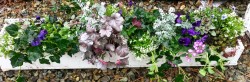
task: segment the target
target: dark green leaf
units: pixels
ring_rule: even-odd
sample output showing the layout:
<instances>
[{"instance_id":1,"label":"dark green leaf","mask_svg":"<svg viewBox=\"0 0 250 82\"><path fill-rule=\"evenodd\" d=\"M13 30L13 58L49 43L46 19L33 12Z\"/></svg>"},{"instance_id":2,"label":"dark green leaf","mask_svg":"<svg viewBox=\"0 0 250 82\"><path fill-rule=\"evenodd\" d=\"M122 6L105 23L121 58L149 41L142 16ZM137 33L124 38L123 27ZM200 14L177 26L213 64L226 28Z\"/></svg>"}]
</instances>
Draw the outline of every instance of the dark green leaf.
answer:
<instances>
[{"instance_id":1,"label":"dark green leaf","mask_svg":"<svg viewBox=\"0 0 250 82\"><path fill-rule=\"evenodd\" d=\"M24 77L23 76L19 76L16 81L17 82L26 82Z\"/></svg>"},{"instance_id":2,"label":"dark green leaf","mask_svg":"<svg viewBox=\"0 0 250 82\"><path fill-rule=\"evenodd\" d=\"M60 56L54 55L56 56L50 56L49 59L53 62L60 63Z\"/></svg>"},{"instance_id":3,"label":"dark green leaf","mask_svg":"<svg viewBox=\"0 0 250 82\"><path fill-rule=\"evenodd\" d=\"M40 58L42 59L39 59L39 62L42 64L50 64L49 60L44 58Z\"/></svg>"},{"instance_id":4,"label":"dark green leaf","mask_svg":"<svg viewBox=\"0 0 250 82\"><path fill-rule=\"evenodd\" d=\"M167 70L172 66L167 63L165 63L163 64L159 67L159 71L162 71Z\"/></svg>"},{"instance_id":5,"label":"dark green leaf","mask_svg":"<svg viewBox=\"0 0 250 82\"><path fill-rule=\"evenodd\" d=\"M180 74L178 74L175 78L175 82L184 82L184 75Z\"/></svg>"},{"instance_id":6,"label":"dark green leaf","mask_svg":"<svg viewBox=\"0 0 250 82\"><path fill-rule=\"evenodd\" d=\"M71 44L70 45L70 50L68 51L68 55L72 57L72 55L78 52L79 50L77 44L73 43Z\"/></svg>"},{"instance_id":7,"label":"dark green leaf","mask_svg":"<svg viewBox=\"0 0 250 82\"><path fill-rule=\"evenodd\" d=\"M49 42L45 42L43 43L46 47L45 52L52 54L57 52L55 51L58 51L57 45L53 43Z\"/></svg>"},{"instance_id":8,"label":"dark green leaf","mask_svg":"<svg viewBox=\"0 0 250 82\"><path fill-rule=\"evenodd\" d=\"M9 36L16 37L18 35L18 31L19 29L17 25L13 24L12 24L8 26L4 29L11 35Z\"/></svg>"},{"instance_id":9,"label":"dark green leaf","mask_svg":"<svg viewBox=\"0 0 250 82\"><path fill-rule=\"evenodd\" d=\"M14 55L10 58L11 64L14 68L15 67L22 66L23 64L24 61L25 63L25 55L20 53L17 53L13 51L12 52L11 50L10 55Z\"/></svg>"},{"instance_id":10,"label":"dark green leaf","mask_svg":"<svg viewBox=\"0 0 250 82\"><path fill-rule=\"evenodd\" d=\"M215 55L211 55L209 58L210 61L219 61L220 59L221 58Z\"/></svg>"},{"instance_id":11,"label":"dark green leaf","mask_svg":"<svg viewBox=\"0 0 250 82\"><path fill-rule=\"evenodd\" d=\"M32 47L28 48L27 52L28 58L28 59L32 61L36 61L38 59L42 56L42 51L40 47L38 46L34 46L36 47Z\"/></svg>"}]
</instances>

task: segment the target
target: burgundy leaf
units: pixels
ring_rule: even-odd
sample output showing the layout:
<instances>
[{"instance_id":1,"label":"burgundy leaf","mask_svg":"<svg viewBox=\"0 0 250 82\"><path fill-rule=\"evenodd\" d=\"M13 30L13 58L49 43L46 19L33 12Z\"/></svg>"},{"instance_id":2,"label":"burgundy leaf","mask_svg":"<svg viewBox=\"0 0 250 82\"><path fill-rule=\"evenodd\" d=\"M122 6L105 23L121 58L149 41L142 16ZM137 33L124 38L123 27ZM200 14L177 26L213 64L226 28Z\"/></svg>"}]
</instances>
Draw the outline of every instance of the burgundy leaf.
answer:
<instances>
[{"instance_id":1,"label":"burgundy leaf","mask_svg":"<svg viewBox=\"0 0 250 82\"><path fill-rule=\"evenodd\" d=\"M133 18L132 21L132 25L133 25L139 29L143 28L141 26L141 21L139 20L136 19L138 18Z\"/></svg>"},{"instance_id":2,"label":"burgundy leaf","mask_svg":"<svg viewBox=\"0 0 250 82\"><path fill-rule=\"evenodd\" d=\"M128 57L126 58L117 60L116 65L128 65L129 64Z\"/></svg>"}]
</instances>

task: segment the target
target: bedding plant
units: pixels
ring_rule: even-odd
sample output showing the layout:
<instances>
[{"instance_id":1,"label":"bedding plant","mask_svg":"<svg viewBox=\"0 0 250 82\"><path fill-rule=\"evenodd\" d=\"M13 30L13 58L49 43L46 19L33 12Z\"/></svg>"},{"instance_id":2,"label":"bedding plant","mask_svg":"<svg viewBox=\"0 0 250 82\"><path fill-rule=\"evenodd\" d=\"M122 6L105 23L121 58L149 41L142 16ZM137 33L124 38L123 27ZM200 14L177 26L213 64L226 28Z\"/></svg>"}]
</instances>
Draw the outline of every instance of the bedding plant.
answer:
<instances>
[{"instance_id":1,"label":"bedding plant","mask_svg":"<svg viewBox=\"0 0 250 82\"><path fill-rule=\"evenodd\" d=\"M189 77L182 69L180 66L183 62L199 62L203 66L199 71L200 74L204 76L207 74L215 74L214 70L225 70L224 65L227 61L227 57L230 57L234 55L226 55L225 49L228 47L235 47L237 44L237 37L244 34L245 31L242 19L235 14L234 10L219 8L206 8L202 10L194 10L178 12L173 6L166 12L159 8L155 8L151 10L145 10L144 8L138 7L130 0L126 3L108 4L103 2L99 3L95 3L92 1L87 1L71 0L77 9L72 12L78 12L77 8L82 13L78 16L73 16L71 12L65 13L72 15L70 19L71 20L63 21L54 16L47 16L43 19L37 16L35 20L32 20L11 24L3 29L1 33L2 38L1 41L1 51L5 56L10 58L13 67L22 66L24 62L31 63L38 60L43 64L50 64L50 62L55 62L60 63L60 57L65 54L72 56L73 55L78 52L83 54L83 60L86 60L92 64L96 64L98 68L105 69L111 66L124 66L129 65L129 56L134 56L139 59L150 58L149 62L146 64L150 64L148 75L153 79L157 79L159 81L166 81L162 78L164 75L164 71L172 67L178 67L180 73L176 76L175 81L180 82L188 81ZM104 59L110 57L114 59L108 61ZM63 4L62 8L67 9L67 5ZM212 62L216 62L215 66Z\"/></svg>"}]
</instances>

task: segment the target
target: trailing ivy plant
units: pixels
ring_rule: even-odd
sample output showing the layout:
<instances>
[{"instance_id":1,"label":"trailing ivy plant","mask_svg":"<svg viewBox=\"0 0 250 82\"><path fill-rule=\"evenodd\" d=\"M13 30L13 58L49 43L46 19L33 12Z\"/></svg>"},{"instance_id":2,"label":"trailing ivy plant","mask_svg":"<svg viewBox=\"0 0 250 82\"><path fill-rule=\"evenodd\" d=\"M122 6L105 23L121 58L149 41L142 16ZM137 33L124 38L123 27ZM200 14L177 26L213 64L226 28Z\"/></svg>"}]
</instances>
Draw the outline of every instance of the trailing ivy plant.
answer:
<instances>
[{"instance_id":1,"label":"trailing ivy plant","mask_svg":"<svg viewBox=\"0 0 250 82\"><path fill-rule=\"evenodd\" d=\"M35 61L39 60L41 64L50 64L50 61L60 63L60 57L65 54L67 54L71 56L79 51L78 46L79 44L77 38L77 29L71 29L63 26L63 24L59 22L56 17L48 16L45 17L45 20L40 19L39 15L35 21L26 21L23 23L19 22L8 26L4 29L6 31L6 35L5 33L4 36L11 37L10 39L5 39L2 41L9 41L11 42L10 46L12 47L3 53L10 57L12 67L22 66L24 62L33 63L31 62ZM0 47L7 47L7 45L4 45ZM44 58L48 56L50 58Z\"/></svg>"}]
</instances>

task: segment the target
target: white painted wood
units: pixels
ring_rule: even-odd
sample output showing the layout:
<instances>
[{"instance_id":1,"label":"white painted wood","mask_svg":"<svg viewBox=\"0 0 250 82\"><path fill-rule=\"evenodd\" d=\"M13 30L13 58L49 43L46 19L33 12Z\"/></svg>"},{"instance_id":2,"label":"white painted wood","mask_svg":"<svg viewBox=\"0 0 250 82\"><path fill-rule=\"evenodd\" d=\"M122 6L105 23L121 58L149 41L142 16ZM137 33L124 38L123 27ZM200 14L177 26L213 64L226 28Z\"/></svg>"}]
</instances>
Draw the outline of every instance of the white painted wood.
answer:
<instances>
[{"instance_id":1,"label":"white painted wood","mask_svg":"<svg viewBox=\"0 0 250 82\"><path fill-rule=\"evenodd\" d=\"M71 57L67 55L63 55L60 60L62 61L59 63L51 63L50 65L46 64L40 64L38 60L37 61L32 63L33 64L25 63L24 64L24 65L20 67L12 68L9 58L0 57L0 66L3 71L14 70L18 70L21 68L22 70L37 69L85 69L94 68L98 68L97 65L93 65L87 61L85 60L84 62L82 59L82 55L84 55L80 52L76 53L78 54L73 55L73 57ZM141 58L141 60L140 60L137 58L131 53L128 55L129 59L129 65L125 66L126 67L147 67L151 66L147 64L150 60L150 58L149 57ZM237 65L237 62L242 53L244 49L244 47L241 41L239 39L238 41L239 45L237 47L236 55L233 57L226 58L229 60L226 64L227 65ZM183 62L182 64L179 64L179 66L202 66L199 62L195 62L195 58L193 58L192 57L191 62L187 62L187 61L184 57L182 58L181 58ZM19 19L7 19L4 21L9 23L8 24L10 24L19 21ZM107 61L116 61L116 58L111 58L107 56L104 60ZM164 59L160 59L158 65L160 65L166 62ZM3 34L5 32L3 28L0 33L1 34ZM211 65L215 65L217 63L213 62L212 61ZM109 66L109 68L113 68L116 66ZM4 27L8 26L5 24L4 23ZM0 40L2 39L1 37Z\"/></svg>"},{"instance_id":2,"label":"white painted wood","mask_svg":"<svg viewBox=\"0 0 250 82\"><path fill-rule=\"evenodd\" d=\"M246 12L244 18L244 24L248 31L250 32L250 4L248 4Z\"/></svg>"}]
</instances>

